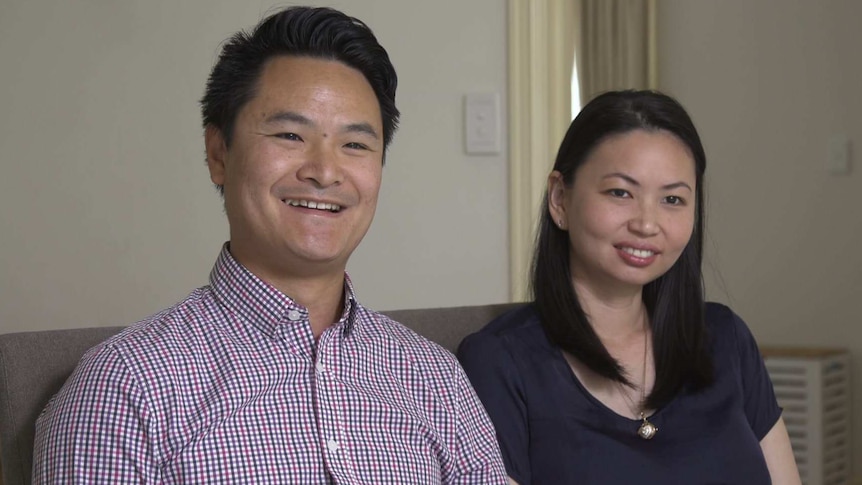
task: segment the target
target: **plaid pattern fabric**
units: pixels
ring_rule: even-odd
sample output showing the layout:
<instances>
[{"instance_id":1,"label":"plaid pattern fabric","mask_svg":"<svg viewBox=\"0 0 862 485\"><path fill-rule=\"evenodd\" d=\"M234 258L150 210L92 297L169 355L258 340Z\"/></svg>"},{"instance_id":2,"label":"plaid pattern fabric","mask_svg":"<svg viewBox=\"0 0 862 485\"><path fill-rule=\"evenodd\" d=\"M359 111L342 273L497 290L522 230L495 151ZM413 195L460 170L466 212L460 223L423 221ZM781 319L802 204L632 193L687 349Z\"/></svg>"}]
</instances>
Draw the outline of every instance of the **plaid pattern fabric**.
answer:
<instances>
[{"instance_id":1,"label":"plaid pattern fabric","mask_svg":"<svg viewBox=\"0 0 862 485\"><path fill-rule=\"evenodd\" d=\"M493 427L455 358L450 353L384 316L356 304L350 280L346 279L345 311L340 321L325 331L315 345L305 309L243 268L224 247L210 276L210 285L194 291L183 302L131 327L87 352L68 381L37 419L33 477L35 483L132 483L465 484L507 484Z\"/></svg>"}]
</instances>

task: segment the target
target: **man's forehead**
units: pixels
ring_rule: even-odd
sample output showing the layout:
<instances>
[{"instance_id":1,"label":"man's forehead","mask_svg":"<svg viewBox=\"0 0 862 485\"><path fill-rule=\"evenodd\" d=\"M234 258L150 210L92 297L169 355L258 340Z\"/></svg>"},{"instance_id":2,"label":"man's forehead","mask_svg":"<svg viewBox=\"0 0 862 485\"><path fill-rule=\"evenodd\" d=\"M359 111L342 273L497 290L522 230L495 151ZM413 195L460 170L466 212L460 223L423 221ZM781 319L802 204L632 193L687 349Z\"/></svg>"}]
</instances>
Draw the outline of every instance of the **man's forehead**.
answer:
<instances>
[{"instance_id":1,"label":"man's forehead","mask_svg":"<svg viewBox=\"0 0 862 485\"><path fill-rule=\"evenodd\" d=\"M337 59L309 56L287 55L280 55L269 58L264 64L258 77L258 84L268 81L272 81L277 85L287 80L291 80L295 82L326 83L336 80L364 85L370 93L374 93L371 84L361 71Z\"/></svg>"},{"instance_id":2,"label":"man's forehead","mask_svg":"<svg viewBox=\"0 0 862 485\"><path fill-rule=\"evenodd\" d=\"M373 88L362 72L337 60L291 56L280 56L269 61L260 74L255 87L255 98L262 96L290 97L295 96L301 99L312 97L325 101L325 96L330 95L350 99L354 102L366 103L370 106L379 106L378 98Z\"/></svg>"}]
</instances>

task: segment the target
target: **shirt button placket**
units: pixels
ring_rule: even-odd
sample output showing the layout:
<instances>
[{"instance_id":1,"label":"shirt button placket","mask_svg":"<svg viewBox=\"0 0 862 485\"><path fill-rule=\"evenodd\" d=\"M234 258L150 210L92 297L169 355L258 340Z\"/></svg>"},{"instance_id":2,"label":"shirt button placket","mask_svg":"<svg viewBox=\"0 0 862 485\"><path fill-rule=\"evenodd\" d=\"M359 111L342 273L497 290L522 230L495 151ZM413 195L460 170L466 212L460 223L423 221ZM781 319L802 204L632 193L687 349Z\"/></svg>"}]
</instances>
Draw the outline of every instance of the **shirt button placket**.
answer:
<instances>
[{"instance_id":1,"label":"shirt button placket","mask_svg":"<svg viewBox=\"0 0 862 485\"><path fill-rule=\"evenodd\" d=\"M327 448L329 452L334 453L338 451L340 447L338 441L334 440L335 439L331 439L327 441Z\"/></svg>"},{"instance_id":2,"label":"shirt button placket","mask_svg":"<svg viewBox=\"0 0 862 485\"><path fill-rule=\"evenodd\" d=\"M318 396L317 405L320 406L318 410L319 428L324 431L324 444L330 469L334 476L338 477L339 482L353 483L349 461L349 456L345 451L338 410L339 395L333 372L334 368L328 357L332 348L331 335L326 333L319 338L314 367L316 375L315 384Z\"/></svg>"}]
</instances>

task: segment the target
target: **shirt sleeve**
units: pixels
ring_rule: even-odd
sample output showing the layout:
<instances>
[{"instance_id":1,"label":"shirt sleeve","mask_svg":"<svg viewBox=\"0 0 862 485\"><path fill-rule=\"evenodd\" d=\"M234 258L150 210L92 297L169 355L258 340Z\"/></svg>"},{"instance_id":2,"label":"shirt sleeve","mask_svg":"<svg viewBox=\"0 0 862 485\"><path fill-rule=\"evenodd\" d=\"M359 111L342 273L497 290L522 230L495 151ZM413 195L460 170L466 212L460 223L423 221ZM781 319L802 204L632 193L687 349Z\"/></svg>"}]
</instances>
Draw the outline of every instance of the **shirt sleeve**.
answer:
<instances>
[{"instance_id":1,"label":"shirt sleeve","mask_svg":"<svg viewBox=\"0 0 862 485\"><path fill-rule=\"evenodd\" d=\"M773 385L756 342L747 326L736 313L732 314L736 339L737 350L739 358L745 412L750 426L758 440L762 440L775 424L781 415L781 410L778 405L774 392Z\"/></svg>"},{"instance_id":2,"label":"shirt sleeve","mask_svg":"<svg viewBox=\"0 0 862 485\"><path fill-rule=\"evenodd\" d=\"M108 345L91 350L83 359L59 392L53 397L36 422L34 449L33 484L74 483L159 483L157 462L148 431L149 412L142 392L115 349Z\"/></svg>"},{"instance_id":3,"label":"shirt sleeve","mask_svg":"<svg viewBox=\"0 0 862 485\"><path fill-rule=\"evenodd\" d=\"M458 356L465 371L496 428L496 432L507 474L521 485L528 485L531 481L529 451L529 433L527 409L523 384L511 355L497 336L487 333L478 333L468 337L459 345Z\"/></svg>"},{"instance_id":4,"label":"shirt sleeve","mask_svg":"<svg viewBox=\"0 0 862 485\"><path fill-rule=\"evenodd\" d=\"M453 359L457 386L456 409L458 414L456 436L458 455L455 460L454 472L444 474L443 480L444 484L492 484L507 485L508 482L492 424L460 365Z\"/></svg>"}]
</instances>

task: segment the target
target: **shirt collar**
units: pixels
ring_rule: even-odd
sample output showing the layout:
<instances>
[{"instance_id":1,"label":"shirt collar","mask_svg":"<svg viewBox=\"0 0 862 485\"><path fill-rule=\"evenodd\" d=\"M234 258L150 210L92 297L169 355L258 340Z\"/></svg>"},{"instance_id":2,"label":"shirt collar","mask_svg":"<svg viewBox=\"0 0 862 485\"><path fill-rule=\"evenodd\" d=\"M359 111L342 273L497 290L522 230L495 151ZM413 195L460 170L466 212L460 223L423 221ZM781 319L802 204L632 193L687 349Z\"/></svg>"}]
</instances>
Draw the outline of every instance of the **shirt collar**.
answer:
<instances>
[{"instance_id":1,"label":"shirt collar","mask_svg":"<svg viewBox=\"0 0 862 485\"><path fill-rule=\"evenodd\" d=\"M278 328L282 325L308 321L308 310L272 285L262 280L233 258L229 250L229 243L225 243L210 274L210 284L215 296L229 310L256 327L269 337L274 338L279 336ZM335 326L343 326L343 332L345 336L349 335L355 326L357 305L353 286L349 276L345 273L343 314Z\"/></svg>"}]
</instances>

